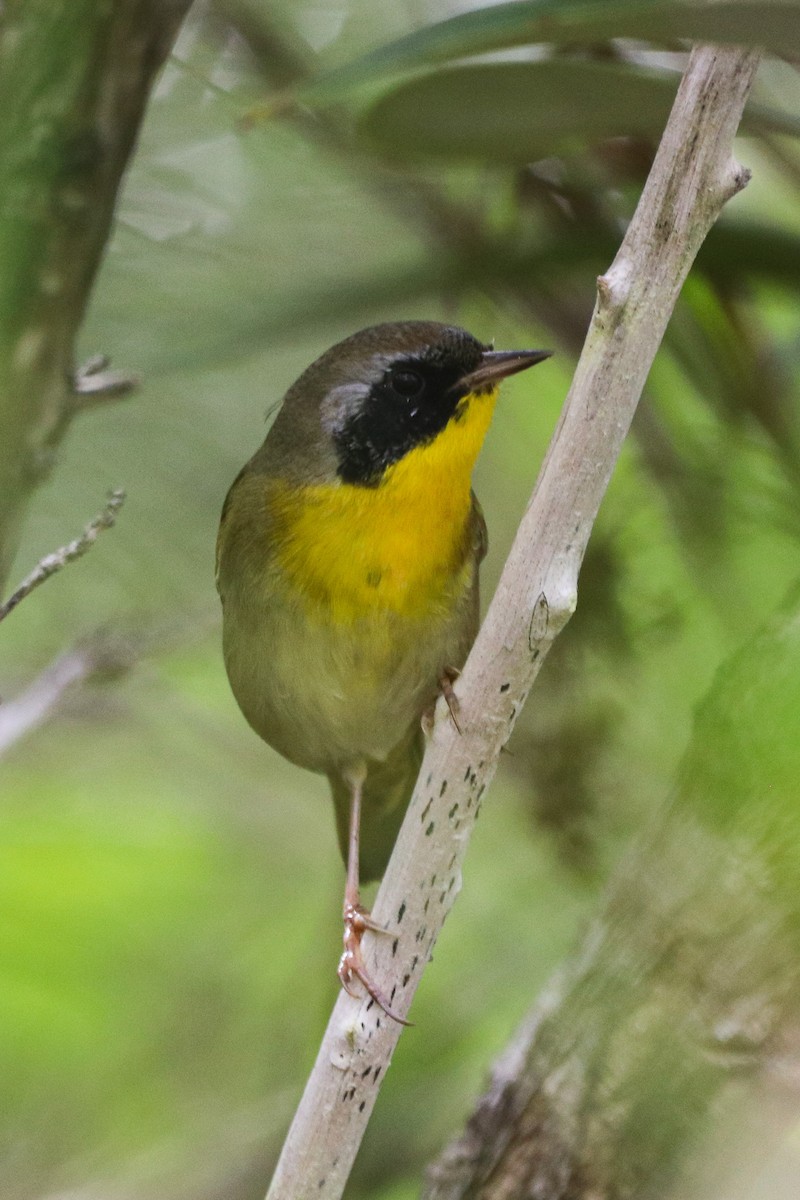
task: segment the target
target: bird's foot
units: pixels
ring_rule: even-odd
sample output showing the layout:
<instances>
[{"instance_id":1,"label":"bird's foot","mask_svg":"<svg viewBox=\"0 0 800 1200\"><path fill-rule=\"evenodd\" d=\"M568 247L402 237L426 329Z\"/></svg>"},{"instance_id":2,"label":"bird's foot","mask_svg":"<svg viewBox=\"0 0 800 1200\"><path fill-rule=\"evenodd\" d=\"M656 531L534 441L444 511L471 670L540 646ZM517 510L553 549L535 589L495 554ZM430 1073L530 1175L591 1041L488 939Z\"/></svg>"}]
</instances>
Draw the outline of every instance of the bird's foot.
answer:
<instances>
[{"instance_id":1,"label":"bird's foot","mask_svg":"<svg viewBox=\"0 0 800 1200\"><path fill-rule=\"evenodd\" d=\"M458 719L458 714L460 710L460 703L452 685L461 673L458 669L445 667L442 672L439 682L439 692L444 698L448 708L450 717L457 732L461 735L462 731ZM421 724L425 737L429 738L433 731L436 700L423 711L421 719Z\"/></svg>"},{"instance_id":2,"label":"bird's foot","mask_svg":"<svg viewBox=\"0 0 800 1200\"><path fill-rule=\"evenodd\" d=\"M458 733L462 733L458 720L458 714L460 710L460 702L454 690L453 684L460 675L460 671L456 668L444 667L439 682L440 691L445 700L454 726Z\"/></svg>"},{"instance_id":3,"label":"bird's foot","mask_svg":"<svg viewBox=\"0 0 800 1200\"><path fill-rule=\"evenodd\" d=\"M354 998L360 998L358 992L353 990L354 981L358 980L366 991L384 1012L392 1019L402 1025L408 1026L412 1024L394 1011L389 1000L371 978L364 963L361 945L362 938L366 930L387 935L390 931L373 920L370 914L358 904L346 903L344 911L344 934L343 938L344 950L338 966L338 976L345 991Z\"/></svg>"}]
</instances>

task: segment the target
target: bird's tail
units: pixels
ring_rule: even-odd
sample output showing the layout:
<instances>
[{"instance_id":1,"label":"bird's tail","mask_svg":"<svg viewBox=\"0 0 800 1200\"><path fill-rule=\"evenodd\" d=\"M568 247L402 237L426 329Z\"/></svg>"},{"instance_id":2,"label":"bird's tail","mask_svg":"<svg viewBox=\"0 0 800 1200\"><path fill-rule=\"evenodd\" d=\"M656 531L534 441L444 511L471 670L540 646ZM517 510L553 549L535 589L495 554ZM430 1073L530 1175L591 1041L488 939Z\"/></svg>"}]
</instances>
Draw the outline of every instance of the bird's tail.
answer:
<instances>
[{"instance_id":1,"label":"bird's tail","mask_svg":"<svg viewBox=\"0 0 800 1200\"><path fill-rule=\"evenodd\" d=\"M424 738L421 726L415 725L405 739L395 747L385 761L369 761L363 792L360 832L360 878L362 883L381 877L385 870L417 778L424 751ZM340 777L329 775L335 808L338 840L343 859L347 862L350 794L349 788Z\"/></svg>"}]
</instances>

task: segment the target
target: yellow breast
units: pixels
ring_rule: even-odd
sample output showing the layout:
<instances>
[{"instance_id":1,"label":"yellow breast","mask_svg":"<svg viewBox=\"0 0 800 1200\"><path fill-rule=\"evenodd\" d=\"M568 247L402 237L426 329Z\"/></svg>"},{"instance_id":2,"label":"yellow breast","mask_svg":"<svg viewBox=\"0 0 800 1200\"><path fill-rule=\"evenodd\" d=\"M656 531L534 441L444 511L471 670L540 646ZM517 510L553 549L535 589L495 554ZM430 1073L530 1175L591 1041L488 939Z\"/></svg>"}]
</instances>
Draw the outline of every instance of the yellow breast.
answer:
<instances>
[{"instance_id":1,"label":"yellow breast","mask_svg":"<svg viewBox=\"0 0 800 1200\"><path fill-rule=\"evenodd\" d=\"M464 397L449 424L433 441L413 449L387 470L378 487L367 487L336 483L297 488L279 480L268 483L267 503L279 565L286 577L308 601L309 612L325 619L350 623L381 609L415 617L432 615L466 584L471 572L470 547L471 473L492 417L497 391Z\"/></svg>"}]
</instances>

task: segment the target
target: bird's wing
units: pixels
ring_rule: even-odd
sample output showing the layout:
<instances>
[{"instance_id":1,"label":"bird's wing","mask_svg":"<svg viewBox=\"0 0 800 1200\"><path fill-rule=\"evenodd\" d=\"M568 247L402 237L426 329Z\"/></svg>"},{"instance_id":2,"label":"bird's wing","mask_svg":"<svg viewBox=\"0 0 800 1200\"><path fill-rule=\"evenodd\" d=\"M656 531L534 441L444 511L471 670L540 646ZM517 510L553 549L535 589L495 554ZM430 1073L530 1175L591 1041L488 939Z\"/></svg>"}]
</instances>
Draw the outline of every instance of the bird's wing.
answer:
<instances>
[{"instance_id":1,"label":"bird's wing","mask_svg":"<svg viewBox=\"0 0 800 1200\"><path fill-rule=\"evenodd\" d=\"M485 557L488 550L488 530L481 506L473 490L471 494L472 506L471 514L472 534L472 543L476 558L476 564L480 563Z\"/></svg>"},{"instance_id":2,"label":"bird's wing","mask_svg":"<svg viewBox=\"0 0 800 1200\"><path fill-rule=\"evenodd\" d=\"M233 494L243 477L247 471L247 464L239 472L228 490L223 504L217 536L215 554L215 580L218 592L220 591L220 564L224 544L229 531L228 528Z\"/></svg>"}]
</instances>

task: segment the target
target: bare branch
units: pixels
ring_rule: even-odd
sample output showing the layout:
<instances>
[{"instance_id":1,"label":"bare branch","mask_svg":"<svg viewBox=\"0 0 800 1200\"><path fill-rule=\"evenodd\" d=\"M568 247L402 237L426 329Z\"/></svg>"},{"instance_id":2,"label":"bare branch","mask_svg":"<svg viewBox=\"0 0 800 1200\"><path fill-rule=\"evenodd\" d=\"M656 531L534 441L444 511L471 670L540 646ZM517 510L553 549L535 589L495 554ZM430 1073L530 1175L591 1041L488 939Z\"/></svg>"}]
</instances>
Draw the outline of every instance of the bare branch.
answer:
<instances>
[{"instance_id":1,"label":"bare branch","mask_svg":"<svg viewBox=\"0 0 800 1200\"><path fill-rule=\"evenodd\" d=\"M74 413L83 412L127 395L139 385L140 379L137 375L122 371L110 370L110 360L106 355L98 354L89 359L74 371L72 378L72 390L73 394L71 408Z\"/></svg>"},{"instance_id":2,"label":"bare branch","mask_svg":"<svg viewBox=\"0 0 800 1200\"><path fill-rule=\"evenodd\" d=\"M0 621L4 620L17 605L39 586L70 563L82 557L94 544L102 531L112 527L115 523L117 515L125 499L125 492L121 489L117 489L110 494L105 508L92 519L77 538L54 552L43 557L34 569L22 582L9 598L0 607Z\"/></svg>"},{"instance_id":3,"label":"bare branch","mask_svg":"<svg viewBox=\"0 0 800 1200\"><path fill-rule=\"evenodd\" d=\"M19 741L39 727L58 709L66 694L74 685L88 678L94 672L96 659L89 644L75 648L60 656L53 662L19 695L12 700L0 705L0 757Z\"/></svg>"},{"instance_id":4,"label":"bare branch","mask_svg":"<svg viewBox=\"0 0 800 1200\"><path fill-rule=\"evenodd\" d=\"M136 666L145 658L160 653L168 653L205 637L219 623L216 615L187 621L185 614L178 620L139 628L99 630L83 638L53 661L18 695L0 705L0 757L19 741L35 731L58 714L64 701L81 685L107 682L116 679Z\"/></svg>"},{"instance_id":5,"label":"bare branch","mask_svg":"<svg viewBox=\"0 0 800 1200\"><path fill-rule=\"evenodd\" d=\"M464 737L455 732L441 703L418 783L373 910L376 920L390 929L394 937L372 937L367 955L370 969L398 1012L405 1016L442 924L460 888L462 862L471 830L500 753L551 645L576 606L578 573L589 535L648 372L684 280L701 243L726 201L747 183L748 174L731 157L732 142L760 55L754 52L700 46L693 51L644 192L615 262L600 280L591 327L562 416L488 614L457 687ZM342 994L338 999L269 1190L268 1200L339 1200L401 1030L373 1005Z\"/></svg>"},{"instance_id":6,"label":"bare branch","mask_svg":"<svg viewBox=\"0 0 800 1200\"><path fill-rule=\"evenodd\" d=\"M117 676L130 668L146 648L154 644L152 633L127 636L99 631L95 635L83 639L48 665L20 694L8 702L0 704L0 757L18 742L41 726L57 712L68 693L78 684L93 680Z\"/></svg>"}]
</instances>

